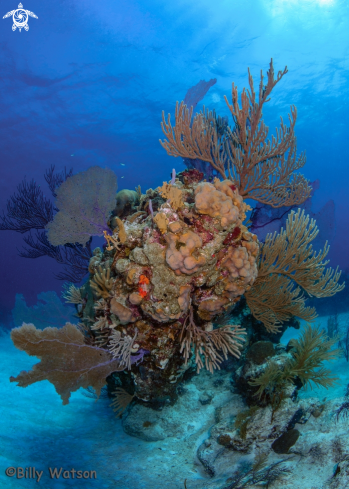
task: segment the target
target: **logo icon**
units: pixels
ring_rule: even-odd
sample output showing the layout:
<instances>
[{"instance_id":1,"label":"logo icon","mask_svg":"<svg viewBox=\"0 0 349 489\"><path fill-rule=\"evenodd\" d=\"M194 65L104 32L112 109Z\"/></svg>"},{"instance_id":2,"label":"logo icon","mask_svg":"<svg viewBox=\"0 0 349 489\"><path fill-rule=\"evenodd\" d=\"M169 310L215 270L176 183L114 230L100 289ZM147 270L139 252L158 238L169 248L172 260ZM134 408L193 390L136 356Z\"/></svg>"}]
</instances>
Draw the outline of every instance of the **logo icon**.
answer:
<instances>
[{"instance_id":1,"label":"logo icon","mask_svg":"<svg viewBox=\"0 0 349 489\"><path fill-rule=\"evenodd\" d=\"M28 17L30 16L35 18L38 19L38 18L34 13L27 10L23 9L23 5L19 2L18 9L8 12L3 18L3 19L7 18L11 16L13 17L13 23L12 30L15 31L17 27L21 33L21 31L22 27L23 28L27 31L29 30L28 21Z\"/></svg>"}]
</instances>

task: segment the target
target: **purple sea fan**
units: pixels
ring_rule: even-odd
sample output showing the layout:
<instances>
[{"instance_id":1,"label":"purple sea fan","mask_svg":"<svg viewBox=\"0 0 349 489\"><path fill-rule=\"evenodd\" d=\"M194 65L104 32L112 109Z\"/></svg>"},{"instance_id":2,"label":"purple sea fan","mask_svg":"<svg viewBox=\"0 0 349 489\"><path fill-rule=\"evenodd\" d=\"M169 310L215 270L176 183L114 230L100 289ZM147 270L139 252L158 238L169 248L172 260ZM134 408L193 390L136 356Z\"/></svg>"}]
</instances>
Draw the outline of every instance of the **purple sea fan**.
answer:
<instances>
[{"instance_id":1,"label":"purple sea fan","mask_svg":"<svg viewBox=\"0 0 349 489\"><path fill-rule=\"evenodd\" d=\"M146 355L150 353L150 351L140 348L136 354L131 355L130 359L131 363L131 365L134 364L138 365L143 362L144 355Z\"/></svg>"},{"instance_id":2,"label":"purple sea fan","mask_svg":"<svg viewBox=\"0 0 349 489\"><path fill-rule=\"evenodd\" d=\"M69 243L78 243L84 246L92 236L101 236L104 231L109 231L107 224L108 219L115 205L115 197L117 189L117 181L115 173L112 170L94 166L69 178L58 188L57 193L56 206L59 210L52 221L46 226L50 243L55 246L63 245Z\"/></svg>"},{"instance_id":3,"label":"purple sea fan","mask_svg":"<svg viewBox=\"0 0 349 489\"><path fill-rule=\"evenodd\" d=\"M195 85L188 89L184 99L184 102L190 110L191 106L192 106L194 110L198 103L204 98L206 94L212 86L216 84L217 79L213 78L207 82L205 80L201 80Z\"/></svg>"}]
</instances>

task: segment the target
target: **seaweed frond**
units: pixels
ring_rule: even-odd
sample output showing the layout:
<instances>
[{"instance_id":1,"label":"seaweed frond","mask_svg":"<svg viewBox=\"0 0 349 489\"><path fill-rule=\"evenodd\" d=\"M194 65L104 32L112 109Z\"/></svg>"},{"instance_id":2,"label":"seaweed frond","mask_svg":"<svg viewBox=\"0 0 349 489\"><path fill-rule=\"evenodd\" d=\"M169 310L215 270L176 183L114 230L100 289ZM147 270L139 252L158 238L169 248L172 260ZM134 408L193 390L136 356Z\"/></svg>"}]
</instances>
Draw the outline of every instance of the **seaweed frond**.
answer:
<instances>
[{"instance_id":1,"label":"seaweed frond","mask_svg":"<svg viewBox=\"0 0 349 489\"><path fill-rule=\"evenodd\" d=\"M248 410L244 411L238 413L235 419L234 426L237 429L239 429L241 439L246 439L247 431L247 427L249 422L259 408L258 406L251 406Z\"/></svg>"}]
</instances>

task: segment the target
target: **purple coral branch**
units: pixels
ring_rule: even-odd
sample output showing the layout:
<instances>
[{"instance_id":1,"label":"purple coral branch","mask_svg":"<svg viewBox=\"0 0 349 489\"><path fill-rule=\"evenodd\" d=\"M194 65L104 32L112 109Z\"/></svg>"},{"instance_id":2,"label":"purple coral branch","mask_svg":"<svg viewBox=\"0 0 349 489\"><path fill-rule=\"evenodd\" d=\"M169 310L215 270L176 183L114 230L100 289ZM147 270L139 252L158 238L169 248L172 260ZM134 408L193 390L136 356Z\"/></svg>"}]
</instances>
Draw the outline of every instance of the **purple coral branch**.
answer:
<instances>
[{"instance_id":1,"label":"purple coral branch","mask_svg":"<svg viewBox=\"0 0 349 489\"><path fill-rule=\"evenodd\" d=\"M172 173L171 185L174 185L175 184L176 174L176 170L174 169L173 168Z\"/></svg>"},{"instance_id":2,"label":"purple coral branch","mask_svg":"<svg viewBox=\"0 0 349 489\"><path fill-rule=\"evenodd\" d=\"M138 351L135 355L131 355L130 360L131 360L131 364L135 364L137 365L143 361L144 354L145 355L150 353L150 351L141 348Z\"/></svg>"},{"instance_id":3,"label":"purple coral branch","mask_svg":"<svg viewBox=\"0 0 349 489\"><path fill-rule=\"evenodd\" d=\"M151 199L149 199L149 210L151 214L152 219L154 219L154 214L153 210L152 203Z\"/></svg>"}]
</instances>

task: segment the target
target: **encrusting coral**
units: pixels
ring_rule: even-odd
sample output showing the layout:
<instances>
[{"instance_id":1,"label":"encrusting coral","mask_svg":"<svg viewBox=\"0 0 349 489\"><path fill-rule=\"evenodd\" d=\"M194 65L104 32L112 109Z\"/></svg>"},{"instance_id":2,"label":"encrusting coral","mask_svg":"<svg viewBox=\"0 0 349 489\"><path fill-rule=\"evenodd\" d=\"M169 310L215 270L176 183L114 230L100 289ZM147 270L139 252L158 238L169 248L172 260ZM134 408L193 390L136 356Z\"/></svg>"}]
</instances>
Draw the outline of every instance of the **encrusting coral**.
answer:
<instances>
[{"instance_id":1,"label":"encrusting coral","mask_svg":"<svg viewBox=\"0 0 349 489\"><path fill-rule=\"evenodd\" d=\"M333 295L344 287L338 285L339 273L325 269L327 248L316 254L309 244L316 234L316 225L299 212L291 214L286 231L268 238L262 248L257 238L244 224L249 207L243 199L250 198L275 206L295 204L305 201L311 190L303 176L293 176L293 171L304 165L303 155L296 161L294 127L297 112L292 108L289 129L281 121L281 130L271 142L266 140L268 131L262 119L262 108L272 89L287 71L279 72L275 80L272 62L265 87L262 76L257 103L251 75L250 92L242 91L242 109L237 104L237 91L233 85L233 105L229 106L236 125L235 130L218 134L210 116L206 112L196 115L192 124L187 110L183 104L176 111L176 127L162 123L168 139L163 145L171 155L202 159L211 163L223 178L203 182L203 174L195 169L187 170L177 175L173 172L171 181L127 200L128 210L112 208L115 202L116 179L108 180L109 171L90 169L99 179L92 185L89 171L85 172L74 182L65 181L59 195L62 223L57 213L48 233L58 243L65 242L67 235L81 243L85 242L85 233L104 234L106 241L105 250L95 249L89 265L90 279L80 290L84 301L80 310L79 345L82 337L90 353L100 350L106 359L106 373L119 372L117 386L127 386L128 398L136 397L144 401L159 401L175 397L176 386L187 370L196 364L197 371L204 367L211 371L218 369L228 354L239 357L245 334L244 328L227 323L217 328L219 318L230 313L245 294L253 314L271 331L276 331L281 323L294 314L312 321L316 311L306 309L300 288L315 296ZM86 208L70 207L74 185L86 181L88 185ZM26 349L22 339L30 329L22 327L13 330L13 341L20 347ZM44 346L35 345L28 352L42 357ZM77 230L73 227L79 215L89 216ZM99 181L108 181L106 194L100 195ZM68 229L69 217L75 211L76 215L71 221L73 229ZM49 331L47 335L57 337L60 333ZM97 388L105 382L105 377L99 380ZM78 355L70 345L70 355ZM20 386L32 383L22 380ZM82 360L80 353L74 363ZM91 195L93 187L98 195ZM46 378L53 378L49 370Z\"/></svg>"}]
</instances>

